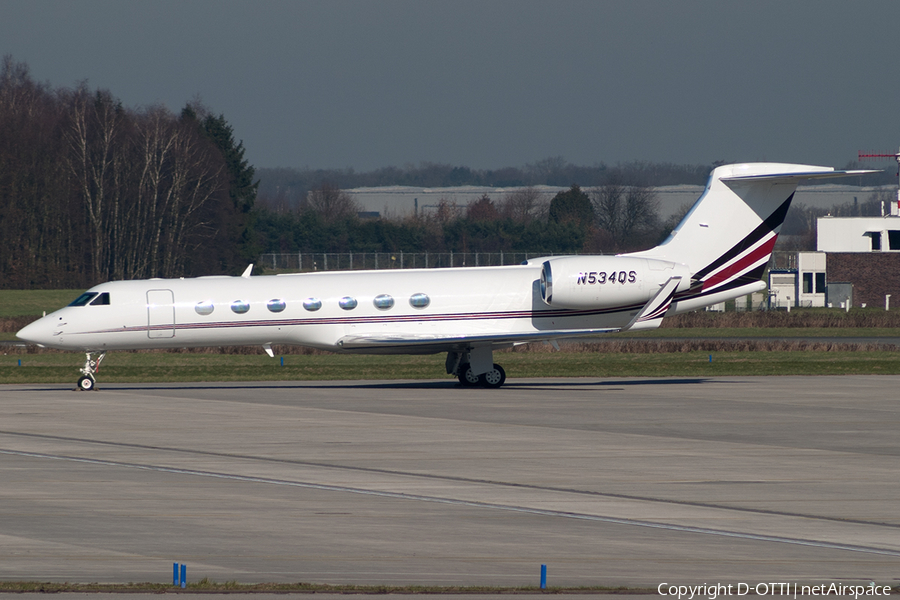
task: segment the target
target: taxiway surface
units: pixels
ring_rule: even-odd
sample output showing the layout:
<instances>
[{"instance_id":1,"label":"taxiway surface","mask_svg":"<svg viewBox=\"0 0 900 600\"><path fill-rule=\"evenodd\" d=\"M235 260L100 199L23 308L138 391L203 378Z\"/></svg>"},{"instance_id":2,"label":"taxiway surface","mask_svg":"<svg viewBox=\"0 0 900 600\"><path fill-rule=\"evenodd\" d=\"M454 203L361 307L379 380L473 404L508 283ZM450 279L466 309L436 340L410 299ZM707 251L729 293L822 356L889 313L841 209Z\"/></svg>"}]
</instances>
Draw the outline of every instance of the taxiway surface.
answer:
<instances>
[{"instance_id":1,"label":"taxiway surface","mask_svg":"<svg viewBox=\"0 0 900 600\"><path fill-rule=\"evenodd\" d=\"M452 382L298 382L231 384L105 384L97 392L74 392L69 385L0 385L0 580L130 582L171 580L172 562L187 563L189 579L415 585L537 585L541 564L547 564L550 586L621 585L655 587L660 583L876 581L895 586L900 576L899 376L672 379L570 379L510 380L502 390L464 389Z\"/></svg>"}]
</instances>

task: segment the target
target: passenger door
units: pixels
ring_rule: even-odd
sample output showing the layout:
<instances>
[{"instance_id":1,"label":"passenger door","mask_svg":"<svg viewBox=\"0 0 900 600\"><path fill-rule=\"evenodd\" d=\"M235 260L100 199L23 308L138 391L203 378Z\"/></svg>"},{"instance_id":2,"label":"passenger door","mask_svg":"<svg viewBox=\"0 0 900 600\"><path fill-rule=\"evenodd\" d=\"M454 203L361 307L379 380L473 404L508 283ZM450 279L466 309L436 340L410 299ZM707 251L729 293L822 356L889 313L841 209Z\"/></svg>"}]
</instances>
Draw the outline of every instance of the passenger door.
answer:
<instances>
[{"instance_id":1,"label":"passenger door","mask_svg":"<svg viewBox=\"0 0 900 600\"><path fill-rule=\"evenodd\" d=\"M152 339L173 338L175 334L175 319L174 296L172 290L148 290L147 294L148 320L148 337Z\"/></svg>"}]
</instances>

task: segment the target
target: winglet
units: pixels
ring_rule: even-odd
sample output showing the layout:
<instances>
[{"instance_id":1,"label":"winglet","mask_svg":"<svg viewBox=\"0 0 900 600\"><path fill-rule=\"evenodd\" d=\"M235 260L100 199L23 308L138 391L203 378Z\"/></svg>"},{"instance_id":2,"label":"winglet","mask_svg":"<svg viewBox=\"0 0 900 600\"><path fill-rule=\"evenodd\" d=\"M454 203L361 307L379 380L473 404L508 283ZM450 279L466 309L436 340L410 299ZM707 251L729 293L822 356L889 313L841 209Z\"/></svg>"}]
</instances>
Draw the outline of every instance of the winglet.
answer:
<instances>
[{"instance_id":1,"label":"winglet","mask_svg":"<svg viewBox=\"0 0 900 600\"><path fill-rule=\"evenodd\" d=\"M243 278L248 278L251 276L252 270L254 265L251 262L245 270L241 276Z\"/></svg>"},{"instance_id":2,"label":"winglet","mask_svg":"<svg viewBox=\"0 0 900 600\"><path fill-rule=\"evenodd\" d=\"M647 303L628 325L620 331L633 331L654 329L659 327L665 314L670 306L682 277L671 277Z\"/></svg>"}]
</instances>

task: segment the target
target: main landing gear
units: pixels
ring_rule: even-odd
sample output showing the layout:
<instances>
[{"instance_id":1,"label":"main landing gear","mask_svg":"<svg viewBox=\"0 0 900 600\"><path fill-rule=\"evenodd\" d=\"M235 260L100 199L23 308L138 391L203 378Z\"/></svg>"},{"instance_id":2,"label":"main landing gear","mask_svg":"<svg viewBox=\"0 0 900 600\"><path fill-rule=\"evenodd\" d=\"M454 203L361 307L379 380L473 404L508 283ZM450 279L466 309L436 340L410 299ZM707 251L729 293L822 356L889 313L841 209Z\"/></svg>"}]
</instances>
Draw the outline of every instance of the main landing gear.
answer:
<instances>
[{"instance_id":1,"label":"main landing gear","mask_svg":"<svg viewBox=\"0 0 900 600\"><path fill-rule=\"evenodd\" d=\"M95 375L99 370L100 364L105 356L105 352L101 353L96 360L92 360L92 353L88 352L86 356L85 366L80 369L82 375L77 382L77 389L84 391L90 391L95 389L96 383L96 379Z\"/></svg>"},{"instance_id":2,"label":"main landing gear","mask_svg":"<svg viewBox=\"0 0 900 600\"><path fill-rule=\"evenodd\" d=\"M498 364L492 362L492 352L489 347L470 350L465 353L449 352L447 360L447 370L448 374L456 375L461 385L467 387L479 385L488 388L499 388L505 383L506 377L505 370Z\"/></svg>"}]
</instances>

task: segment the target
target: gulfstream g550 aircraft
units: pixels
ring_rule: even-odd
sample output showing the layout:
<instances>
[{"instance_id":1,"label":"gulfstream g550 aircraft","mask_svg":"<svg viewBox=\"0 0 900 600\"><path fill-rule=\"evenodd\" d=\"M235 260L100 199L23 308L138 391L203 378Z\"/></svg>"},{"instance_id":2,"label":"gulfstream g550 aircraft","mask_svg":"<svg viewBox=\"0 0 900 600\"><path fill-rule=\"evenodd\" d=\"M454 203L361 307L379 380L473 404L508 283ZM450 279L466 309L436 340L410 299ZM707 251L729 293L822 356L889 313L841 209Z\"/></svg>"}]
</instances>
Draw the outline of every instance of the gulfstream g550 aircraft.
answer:
<instances>
[{"instance_id":1,"label":"gulfstream g550 aircraft","mask_svg":"<svg viewBox=\"0 0 900 600\"><path fill-rule=\"evenodd\" d=\"M493 360L493 350L534 341L547 341L658 327L664 316L689 311L765 289L762 276L799 181L862 174L871 171L838 171L825 167L769 163L724 165L713 170L704 193L665 242L651 250L614 256L562 256L532 259L519 266L314 273L250 277L251 265L242 277L210 277L109 282L90 289L69 305L25 327L17 334L20 339L45 346L86 352L86 360L78 384L81 389L94 389L96 368L108 350L239 345L260 345L272 356L272 344L293 344L346 353L408 354L447 353L446 369L464 385L502 386L507 375Z\"/></svg>"}]
</instances>

